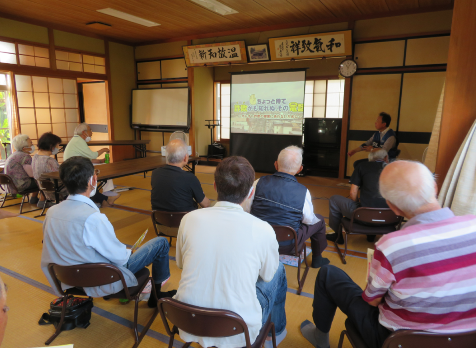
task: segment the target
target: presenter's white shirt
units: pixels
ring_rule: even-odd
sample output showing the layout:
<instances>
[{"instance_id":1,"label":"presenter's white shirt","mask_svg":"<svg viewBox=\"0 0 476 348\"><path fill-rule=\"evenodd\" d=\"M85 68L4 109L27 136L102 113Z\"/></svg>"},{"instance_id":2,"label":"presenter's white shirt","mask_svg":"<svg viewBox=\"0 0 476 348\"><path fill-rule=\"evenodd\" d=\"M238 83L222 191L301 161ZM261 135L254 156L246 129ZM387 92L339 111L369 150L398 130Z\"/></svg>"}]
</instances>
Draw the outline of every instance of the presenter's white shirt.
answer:
<instances>
[{"instance_id":1,"label":"presenter's white shirt","mask_svg":"<svg viewBox=\"0 0 476 348\"><path fill-rule=\"evenodd\" d=\"M248 325L251 344L255 341L261 328L262 310L256 294L256 283L259 277L268 282L272 280L279 265L278 245L274 231L269 224L245 212L240 205L227 202L217 202L214 207L192 211L182 218L177 237L176 256L177 266L183 270L175 299L193 305L210 308L230 310L240 315ZM180 337L186 342L197 342L204 347L236 348L246 346L244 334L221 338L197 337L180 330Z\"/></svg>"},{"instance_id":2,"label":"presenter's white shirt","mask_svg":"<svg viewBox=\"0 0 476 348\"><path fill-rule=\"evenodd\" d=\"M312 202L312 198L309 190L307 190L304 203L303 210L303 214L302 223L308 225L313 225L320 221L314 213L314 210ZM244 210L249 213L251 209L255 195L256 189L259 179L257 179L253 184L253 191L251 197L249 197L241 204Z\"/></svg>"}]
</instances>

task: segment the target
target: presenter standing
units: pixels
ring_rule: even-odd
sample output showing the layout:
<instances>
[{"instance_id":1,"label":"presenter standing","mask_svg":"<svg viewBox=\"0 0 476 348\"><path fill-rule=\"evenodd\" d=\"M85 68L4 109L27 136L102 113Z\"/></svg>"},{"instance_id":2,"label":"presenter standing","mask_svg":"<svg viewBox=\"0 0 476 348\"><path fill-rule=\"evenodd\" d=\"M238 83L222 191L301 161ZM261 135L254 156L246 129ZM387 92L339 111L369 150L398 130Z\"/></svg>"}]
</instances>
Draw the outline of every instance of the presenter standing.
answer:
<instances>
[{"instance_id":1,"label":"presenter standing","mask_svg":"<svg viewBox=\"0 0 476 348\"><path fill-rule=\"evenodd\" d=\"M385 112L381 112L377 118L375 123L375 127L377 130L372 137L360 146L348 152L348 156L352 156L358 152L362 151L373 152L383 149L387 151L390 162L394 161L398 153L397 147L398 145L395 132L389 128L391 121L391 116ZM354 161L354 168L360 163L364 161L369 161L366 159Z\"/></svg>"}]
</instances>

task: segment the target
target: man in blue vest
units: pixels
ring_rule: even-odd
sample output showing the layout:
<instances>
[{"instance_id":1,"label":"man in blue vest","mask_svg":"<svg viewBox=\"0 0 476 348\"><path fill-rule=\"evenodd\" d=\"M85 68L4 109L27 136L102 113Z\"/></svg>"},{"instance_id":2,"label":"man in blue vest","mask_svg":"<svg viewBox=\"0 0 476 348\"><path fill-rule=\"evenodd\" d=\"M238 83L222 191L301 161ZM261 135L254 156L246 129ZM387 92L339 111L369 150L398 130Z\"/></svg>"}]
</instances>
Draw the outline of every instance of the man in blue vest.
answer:
<instances>
[{"instance_id":1,"label":"man in blue vest","mask_svg":"<svg viewBox=\"0 0 476 348\"><path fill-rule=\"evenodd\" d=\"M395 132L389 128L391 121L391 116L385 112L381 112L378 117L375 123L375 127L377 130L372 137L360 146L351 151L347 152L349 156L353 156L356 153L362 151L373 152L378 150L382 148L388 153L389 161L391 162L396 159L398 152L397 147L398 145ZM366 159L354 161L354 169L359 163L367 161Z\"/></svg>"},{"instance_id":2,"label":"man in blue vest","mask_svg":"<svg viewBox=\"0 0 476 348\"><path fill-rule=\"evenodd\" d=\"M321 254L327 246L325 221L321 215L314 213L310 192L305 186L297 182L295 175L302 170L302 149L295 146L289 146L281 151L275 164L277 172L272 175L264 176L254 182L254 191L249 200L244 202L244 209L253 215L273 225L290 226L297 232L299 249L307 239L311 238L312 260L312 268L318 268L329 263L328 258L322 258ZM279 242L279 249L281 253L287 253L293 251L295 241Z\"/></svg>"}]
</instances>

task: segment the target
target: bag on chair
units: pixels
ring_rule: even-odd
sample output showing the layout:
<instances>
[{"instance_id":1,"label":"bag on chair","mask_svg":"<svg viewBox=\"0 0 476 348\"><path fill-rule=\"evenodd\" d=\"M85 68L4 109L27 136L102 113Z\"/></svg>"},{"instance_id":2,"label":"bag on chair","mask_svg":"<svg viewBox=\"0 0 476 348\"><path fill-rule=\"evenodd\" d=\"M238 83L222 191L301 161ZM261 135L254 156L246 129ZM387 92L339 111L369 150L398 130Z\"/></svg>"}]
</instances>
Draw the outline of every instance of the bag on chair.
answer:
<instances>
[{"instance_id":1,"label":"bag on chair","mask_svg":"<svg viewBox=\"0 0 476 348\"><path fill-rule=\"evenodd\" d=\"M90 325L91 313L93 305L93 300L91 297L87 298L76 298L70 294L67 299L65 317L61 329L62 331L73 330L75 327L86 328ZM56 329L59 324L63 306L63 298L61 297L54 300L50 304L50 308L47 313L43 313L43 314L39 321L39 325L46 325L53 324Z\"/></svg>"}]
</instances>

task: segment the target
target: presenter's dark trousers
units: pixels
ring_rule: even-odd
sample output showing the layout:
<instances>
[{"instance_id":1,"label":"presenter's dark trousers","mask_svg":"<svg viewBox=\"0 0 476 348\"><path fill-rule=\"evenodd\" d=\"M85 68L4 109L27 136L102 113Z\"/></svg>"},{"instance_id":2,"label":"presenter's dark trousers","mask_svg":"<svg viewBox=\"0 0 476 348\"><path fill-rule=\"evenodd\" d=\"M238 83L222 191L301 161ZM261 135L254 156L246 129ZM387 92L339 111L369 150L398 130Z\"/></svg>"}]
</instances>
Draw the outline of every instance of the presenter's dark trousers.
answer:
<instances>
[{"instance_id":1,"label":"presenter's dark trousers","mask_svg":"<svg viewBox=\"0 0 476 348\"><path fill-rule=\"evenodd\" d=\"M367 303L362 297L363 290L341 269L331 265L327 265L320 268L318 275L316 279L313 307L313 319L316 326L320 331L325 333L329 332L335 315L336 309L339 308L352 322L359 332L367 346L371 348L381 348L384 341L392 332L380 324L378 319L379 315L379 309Z\"/></svg>"},{"instance_id":2,"label":"presenter's dark trousers","mask_svg":"<svg viewBox=\"0 0 476 348\"><path fill-rule=\"evenodd\" d=\"M319 256L327 247L326 228L325 224L324 217L318 214L314 214L319 220L316 224L312 225L308 225L302 224L297 232L298 240L298 248L301 249L306 240L310 238L311 240L311 248L313 255ZM280 253L291 253L294 249L294 244L282 247L279 248Z\"/></svg>"}]
</instances>

